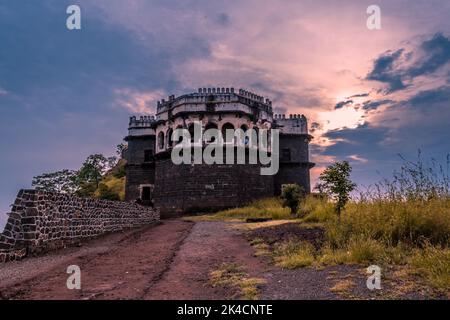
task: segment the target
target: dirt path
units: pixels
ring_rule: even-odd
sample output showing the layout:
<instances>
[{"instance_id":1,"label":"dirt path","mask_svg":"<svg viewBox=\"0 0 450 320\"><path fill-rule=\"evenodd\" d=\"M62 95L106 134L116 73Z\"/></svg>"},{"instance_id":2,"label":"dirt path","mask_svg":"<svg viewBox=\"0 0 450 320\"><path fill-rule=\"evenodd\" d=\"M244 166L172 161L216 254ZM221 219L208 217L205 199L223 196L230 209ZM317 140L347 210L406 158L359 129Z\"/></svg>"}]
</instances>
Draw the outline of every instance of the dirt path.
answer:
<instances>
[{"instance_id":1,"label":"dirt path","mask_svg":"<svg viewBox=\"0 0 450 320\"><path fill-rule=\"evenodd\" d=\"M159 225L107 236L84 244L83 248L72 248L59 251L47 256L32 258L0 266L0 297L8 299L223 299L237 294L233 288L213 287L209 284L210 272L222 264L228 262L245 266L251 273L263 273L264 265L259 259L253 257L253 250L239 232L229 229L226 223L201 222L195 223L178 220L166 220ZM68 265L77 265L81 268L82 290L68 290L66 286L68 276L66 272Z\"/></svg>"}]
</instances>

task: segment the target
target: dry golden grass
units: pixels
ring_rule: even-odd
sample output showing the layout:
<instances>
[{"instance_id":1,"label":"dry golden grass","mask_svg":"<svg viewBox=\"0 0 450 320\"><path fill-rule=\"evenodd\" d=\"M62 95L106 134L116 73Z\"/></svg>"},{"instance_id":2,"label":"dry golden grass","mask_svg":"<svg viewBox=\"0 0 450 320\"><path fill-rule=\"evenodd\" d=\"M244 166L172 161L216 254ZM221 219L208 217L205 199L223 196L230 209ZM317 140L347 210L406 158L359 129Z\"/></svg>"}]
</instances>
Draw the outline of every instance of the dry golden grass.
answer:
<instances>
[{"instance_id":1,"label":"dry golden grass","mask_svg":"<svg viewBox=\"0 0 450 320\"><path fill-rule=\"evenodd\" d=\"M340 294L347 293L353 288L355 287L355 282L351 279L342 279L335 283L336 284L332 287L330 289L331 292Z\"/></svg>"},{"instance_id":2,"label":"dry golden grass","mask_svg":"<svg viewBox=\"0 0 450 320\"><path fill-rule=\"evenodd\" d=\"M218 269L211 272L210 275L210 282L212 286L217 287L215 286L230 287L239 288L242 298L246 300L255 300L259 299L259 288L257 287L267 282L264 279L248 277L248 274L244 271L242 267L236 264L224 263Z\"/></svg>"}]
</instances>

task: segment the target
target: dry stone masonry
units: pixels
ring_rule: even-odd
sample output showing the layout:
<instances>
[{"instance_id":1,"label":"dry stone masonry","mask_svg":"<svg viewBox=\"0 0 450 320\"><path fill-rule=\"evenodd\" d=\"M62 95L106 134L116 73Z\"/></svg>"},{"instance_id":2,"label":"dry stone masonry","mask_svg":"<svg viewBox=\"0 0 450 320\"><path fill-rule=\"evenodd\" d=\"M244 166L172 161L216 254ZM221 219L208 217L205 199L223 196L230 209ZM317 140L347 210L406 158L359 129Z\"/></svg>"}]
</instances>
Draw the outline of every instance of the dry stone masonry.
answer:
<instances>
[{"instance_id":1,"label":"dry stone masonry","mask_svg":"<svg viewBox=\"0 0 450 320\"><path fill-rule=\"evenodd\" d=\"M68 195L51 193L33 190L21 190L13 206L3 233L0 234L0 262L4 262L18 259L30 254L35 254L49 250L77 244L82 240L96 237L103 234L146 225L157 222L160 218L158 210L132 203L85 198L80 198Z\"/></svg>"}]
</instances>

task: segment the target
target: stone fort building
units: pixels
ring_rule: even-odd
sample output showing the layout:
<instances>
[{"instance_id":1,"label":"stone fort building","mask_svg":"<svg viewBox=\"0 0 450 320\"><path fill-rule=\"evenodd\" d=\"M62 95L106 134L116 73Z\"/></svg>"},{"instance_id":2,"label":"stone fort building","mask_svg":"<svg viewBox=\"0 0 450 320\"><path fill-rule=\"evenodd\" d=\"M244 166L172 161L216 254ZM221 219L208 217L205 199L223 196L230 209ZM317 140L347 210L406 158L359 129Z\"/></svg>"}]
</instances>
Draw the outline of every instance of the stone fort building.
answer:
<instances>
[{"instance_id":1,"label":"stone fort building","mask_svg":"<svg viewBox=\"0 0 450 320\"><path fill-rule=\"evenodd\" d=\"M280 194L283 184L297 183L310 193L310 169L315 165L309 161L309 143L313 137L308 132L307 119L302 115L283 115L273 114L271 101L260 96L242 89L226 88L200 88L198 92L182 95L178 97L171 96L158 102L156 115L152 116L130 117L128 135L125 139L129 144L124 156L127 161L126 170L126 200L155 205L159 207L162 217L186 213L212 211L244 205L253 200ZM173 130L177 128L185 128L192 132L194 122L200 122L204 130L214 128L222 131L240 128L245 131L249 129L280 129L280 164L278 174L270 176L260 174L261 164L187 164L175 165L171 159L171 152L175 143L171 138ZM224 143L236 143L232 141Z\"/></svg>"}]
</instances>

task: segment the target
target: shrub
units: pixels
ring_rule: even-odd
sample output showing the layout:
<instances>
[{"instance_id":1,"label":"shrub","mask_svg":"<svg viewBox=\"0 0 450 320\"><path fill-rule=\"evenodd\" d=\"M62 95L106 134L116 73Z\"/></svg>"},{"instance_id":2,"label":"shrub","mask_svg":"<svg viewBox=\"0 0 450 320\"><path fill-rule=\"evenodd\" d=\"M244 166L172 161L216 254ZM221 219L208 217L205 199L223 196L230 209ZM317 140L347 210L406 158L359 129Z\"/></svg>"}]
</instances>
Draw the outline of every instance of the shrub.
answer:
<instances>
[{"instance_id":1,"label":"shrub","mask_svg":"<svg viewBox=\"0 0 450 320\"><path fill-rule=\"evenodd\" d=\"M295 184L287 184L289 185L285 185L282 191L281 198L283 202L283 207L287 207L290 208L291 212L292 215L296 215L300 201L300 199L304 193L304 191L299 185Z\"/></svg>"}]
</instances>

